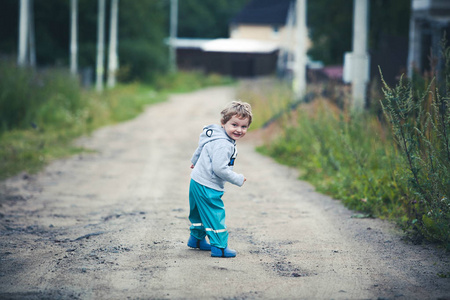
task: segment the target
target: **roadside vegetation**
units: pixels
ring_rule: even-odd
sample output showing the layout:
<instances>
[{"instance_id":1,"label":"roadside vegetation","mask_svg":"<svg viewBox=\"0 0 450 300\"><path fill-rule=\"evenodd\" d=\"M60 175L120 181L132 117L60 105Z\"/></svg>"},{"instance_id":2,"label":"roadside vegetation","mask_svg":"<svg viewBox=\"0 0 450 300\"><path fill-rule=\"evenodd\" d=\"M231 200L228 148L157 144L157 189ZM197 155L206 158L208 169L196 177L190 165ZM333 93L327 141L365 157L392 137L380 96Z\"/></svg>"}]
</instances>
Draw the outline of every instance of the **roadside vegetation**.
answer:
<instances>
[{"instance_id":1,"label":"roadside vegetation","mask_svg":"<svg viewBox=\"0 0 450 300\"><path fill-rule=\"evenodd\" d=\"M258 124L277 128L275 138L265 138L265 144L257 149L262 153L274 157L278 162L299 168L301 179L311 182L318 190L340 200L349 208L358 211L353 217L376 217L397 222L408 234L412 241L419 243L426 240L439 243L450 250L450 56L447 48L447 66L440 84L435 79L416 77L411 81L403 78L396 87L385 86L372 96L372 108L362 113L354 114L350 111L345 86L328 83L311 85L303 103L299 105L293 102L289 87L280 83L273 85L263 83L260 88L251 88L244 84L240 86L239 98L250 100ZM275 115L276 123L271 121Z\"/></svg>"},{"instance_id":2,"label":"roadside vegetation","mask_svg":"<svg viewBox=\"0 0 450 300\"><path fill-rule=\"evenodd\" d=\"M195 72L164 75L155 80L153 84L132 83L124 85L118 85L115 89L106 90L100 94L93 90L86 90L81 88L77 78L72 77L67 70L51 69L39 72L31 69L18 68L12 63L0 60L0 179L4 179L22 172L33 173L39 170L52 160L83 152L88 150L74 146L73 141L77 137L91 133L95 129L105 125L111 124L131 119L138 115L148 105L166 100L168 93L185 92L207 86L233 83L230 78L213 75L207 76Z\"/></svg>"}]
</instances>

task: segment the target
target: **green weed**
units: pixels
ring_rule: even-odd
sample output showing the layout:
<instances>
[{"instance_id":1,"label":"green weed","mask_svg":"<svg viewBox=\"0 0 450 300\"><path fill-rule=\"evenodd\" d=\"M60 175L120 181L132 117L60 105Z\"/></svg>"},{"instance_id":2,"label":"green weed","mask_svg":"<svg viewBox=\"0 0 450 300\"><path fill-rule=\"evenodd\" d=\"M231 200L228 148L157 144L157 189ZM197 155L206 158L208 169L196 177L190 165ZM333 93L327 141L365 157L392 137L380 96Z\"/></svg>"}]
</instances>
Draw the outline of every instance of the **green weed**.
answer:
<instances>
[{"instance_id":1,"label":"green weed","mask_svg":"<svg viewBox=\"0 0 450 300\"><path fill-rule=\"evenodd\" d=\"M450 248L450 76L446 76L446 82L445 87L440 89L432 82L424 92L420 92L407 80L402 80L395 88L391 88L385 84L384 90L385 96L382 102L386 118L390 124L406 166L404 177L408 184L408 214L410 226L428 239L438 241ZM447 67L450 71L450 58L448 58Z\"/></svg>"}]
</instances>

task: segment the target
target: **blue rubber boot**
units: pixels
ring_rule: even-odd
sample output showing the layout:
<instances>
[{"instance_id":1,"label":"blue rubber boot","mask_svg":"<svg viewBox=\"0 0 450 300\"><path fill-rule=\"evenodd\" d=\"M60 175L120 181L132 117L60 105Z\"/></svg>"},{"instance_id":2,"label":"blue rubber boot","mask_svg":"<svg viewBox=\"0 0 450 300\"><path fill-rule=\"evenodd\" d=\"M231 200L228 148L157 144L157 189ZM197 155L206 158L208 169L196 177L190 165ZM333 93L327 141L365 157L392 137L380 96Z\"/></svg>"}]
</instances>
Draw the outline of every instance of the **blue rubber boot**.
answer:
<instances>
[{"instance_id":1,"label":"blue rubber boot","mask_svg":"<svg viewBox=\"0 0 450 300\"><path fill-rule=\"evenodd\" d=\"M192 248L197 248L201 250L208 251L212 250L211 249L211 245L206 241L206 238L203 238L203 240L200 240L191 235L188 241L187 245Z\"/></svg>"},{"instance_id":2,"label":"blue rubber boot","mask_svg":"<svg viewBox=\"0 0 450 300\"><path fill-rule=\"evenodd\" d=\"M214 257L222 257L226 258L235 257L237 253L236 252L236 251L229 248L230 247L222 248L218 248L214 246L211 246L211 256Z\"/></svg>"}]
</instances>

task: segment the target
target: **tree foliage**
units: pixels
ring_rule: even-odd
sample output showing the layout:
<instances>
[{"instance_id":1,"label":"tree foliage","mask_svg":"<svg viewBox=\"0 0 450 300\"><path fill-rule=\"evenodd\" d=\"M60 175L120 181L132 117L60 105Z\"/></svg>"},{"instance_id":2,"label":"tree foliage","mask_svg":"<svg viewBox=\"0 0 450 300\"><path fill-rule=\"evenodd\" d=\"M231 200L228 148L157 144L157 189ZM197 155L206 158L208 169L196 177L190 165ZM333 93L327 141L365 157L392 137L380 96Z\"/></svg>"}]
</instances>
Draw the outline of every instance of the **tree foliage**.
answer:
<instances>
[{"instance_id":1,"label":"tree foliage","mask_svg":"<svg viewBox=\"0 0 450 300\"><path fill-rule=\"evenodd\" d=\"M352 51L353 19L353 1L349 0L336 0L332 1L322 0L315 0L313 1L308 1L308 24L310 37L312 41L312 47L308 53L315 59L323 61L326 64L342 64L344 52ZM408 36L410 9L410 0L369 0L369 7L370 14L369 19L369 48L373 50L377 48L381 38L386 35L397 36Z\"/></svg>"},{"instance_id":2,"label":"tree foliage","mask_svg":"<svg viewBox=\"0 0 450 300\"><path fill-rule=\"evenodd\" d=\"M216 38L223 37L225 38L229 36L228 27L230 21L244 6L250 0L179 0L179 28L178 32L180 37L197 38Z\"/></svg>"},{"instance_id":3,"label":"tree foliage","mask_svg":"<svg viewBox=\"0 0 450 300\"><path fill-rule=\"evenodd\" d=\"M121 0L119 4L119 64L121 68L119 74L121 80L152 80L156 74L160 74L166 71L168 63L168 48L164 41L169 35L169 22L170 0ZM70 0L33 0L34 9L36 52L38 66L69 66L70 20ZM249 0L180 0L179 5L179 13L178 32L180 37L213 38L228 36L228 23L230 19ZM97 23L98 1L94 0L78 0L78 11L79 31L78 35L79 69L89 68L93 70L95 65L97 41ZM17 52L19 4L19 0L3 0L0 12L0 56L15 57ZM110 1L106 1L105 40L107 48L109 27Z\"/></svg>"},{"instance_id":4,"label":"tree foliage","mask_svg":"<svg viewBox=\"0 0 450 300\"><path fill-rule=\"evenodd\" d=\"M164 39L169 36L169 20L170 0L121 0L119 4L119 55L122 79L132 80L137 79L148 79L166 70L168 61L167 57L168 53ZM308 4L308 24L312 47L309 52L313 59L321 60L326 64L342 63L344 52L352 50L353 0L310 0ZM34 0L37 61L39 65L54 65L69 66L70 15L70 0ZM229 21L251 0L179 0L178 36L189 38L213 38L228 37ZM410 0L370 0L370 27L369 48L374 49L385 35L408 36ZM97 0L78 0L79 12L79 59L80 69L95 66L97 33ZM0 55L15 57L17 50L19 0L3 0L0 12ZM110 1L106 1L106 33L108 32L109 8Z\"/></svg>"}]
</instances>

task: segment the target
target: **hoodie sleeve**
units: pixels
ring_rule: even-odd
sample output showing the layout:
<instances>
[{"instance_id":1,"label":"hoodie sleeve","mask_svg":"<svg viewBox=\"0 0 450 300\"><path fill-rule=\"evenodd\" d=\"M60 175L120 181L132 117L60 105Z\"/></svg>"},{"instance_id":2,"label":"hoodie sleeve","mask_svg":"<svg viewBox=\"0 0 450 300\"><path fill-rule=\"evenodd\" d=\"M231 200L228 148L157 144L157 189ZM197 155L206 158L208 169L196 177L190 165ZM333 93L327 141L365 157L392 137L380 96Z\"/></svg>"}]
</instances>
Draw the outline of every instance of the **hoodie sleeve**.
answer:
<instances>
[{"instance_id":1,"label":"hoodie sleeve","mask_svg":"<svg viewBox=\"0 0 450 300\"><path fill-rule=\"evenodd\" d=\"M203 148L204 144L204 143L201 142L203 137L204 140L203 134L204 136L203 132L202 132L199 137L199 141L198 146L193 155L191 159L191 163L195 166L199 158ZM203 130L205 129L204 127Z\"/></svg>"},{"instance_id":2,"label":"hoodie sleeve","mask_svg":"<svg viewBox=\"0 0 450 300\"><path fill-rule=\"evenodd\" d=\"M222 179L236 185L241 186L244 184L244 175L237 173L233 171L231 166L228 165L233 154L234 150L234 146L227 142L226 144L222 143L218 143L213 147L213 151L210 154L212 162L212 169L215 174Z\"/></svg>"},{"instance_id":3,"label":"hoodie sleeve","mask_svg":"<svg viewBox=\"0 0 450 300\"><path fill-rule=\"evenodd\" d=\"M191 159L191 163L195 166L200 156L202 149L202 147L198 146Z\"/></svg>"}]
</instances>

